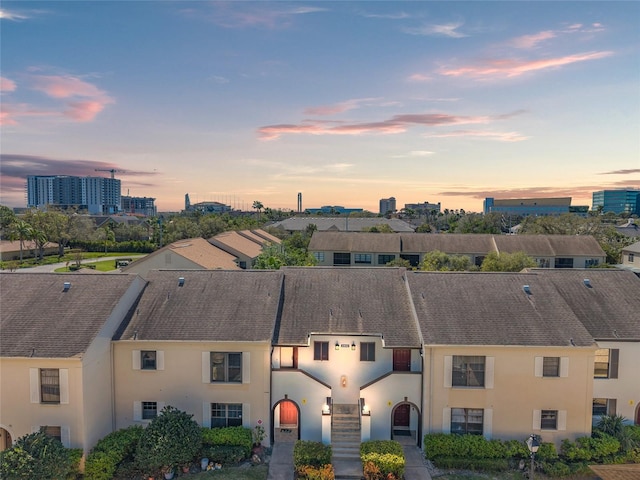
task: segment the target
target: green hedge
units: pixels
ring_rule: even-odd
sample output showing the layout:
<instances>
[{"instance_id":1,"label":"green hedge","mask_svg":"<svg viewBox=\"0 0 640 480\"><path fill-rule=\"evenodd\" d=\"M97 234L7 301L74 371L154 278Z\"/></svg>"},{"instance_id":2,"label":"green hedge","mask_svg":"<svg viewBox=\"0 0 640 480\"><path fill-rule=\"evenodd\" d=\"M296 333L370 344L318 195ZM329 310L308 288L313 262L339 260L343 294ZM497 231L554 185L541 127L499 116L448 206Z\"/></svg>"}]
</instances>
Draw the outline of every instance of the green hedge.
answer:
<instances>
[{"instance_id":1,"label":"green hedge","mask_svg":"<svg viewBox=\"0 0 640 480\"><path fill-rule=\"evenodd\" d=\"M238 463L247 458L246 450L245 447L236 445L207 445L202 447L202 457L208 458L210 462L219 463L223 465L233 465Z\"/></svg>"},{"instance_id":2,"label":"green hedge","mask_svg":"<svg viewBox=\"0 0 640 480\"><path fill-rule=\"evenodd\" d=\"M328 464L321 467L316 467L307 465L296 468L297 479L302 480L335 480L335 473L332 465Z\"/></svg>"},{"instance_id":3,"label":"green hedge","mask_svg":"<svg viewBox=\"0 0 640 480\"><path fill-rule=\"evenodd\" d=\"M388 440L378 440L363 442L360 448L360 455L366 480L373 480L379 478L389 478L389 476L400 478L404 475L405 465L404 451L400 443L396 441Z\"/></svg>"},{"instance_id":4,"label":"green hedge","mask_svg":"<svg viewBox=\"0 0 640 480\"><path fill-rule=\"evenodd\" d=\"M202 436L203 446L210 446L214 445L219 446L223 445L230 446L238 446L244 449L245 458L249 456L250 454L253 442L251 429L240 426L234 427L208 428L202 427Z\"/></svg>"},{"instance_id":5,"label":"green hedge","mask_svg":"<svg viewBox=\"0 0 640 480\"><path fill-rule=\"evenodd\" d=\"M294 466L297 470L302 467L306 466L310 466L319 468L331 464L332 450L330 445L326 445L320 442L298 440L294 446L293 456Z\"/></svg>"},{"instance_id":6,"label":"green hedge","mask_svg":"<svg viewBox=\"0 0 640 480\"><path fill-rule=\"evenodd\" d=\"M510 470L509 461L506 459L484 459L472 458L450 457L440 457L432 461L436 467L444 469L458 469L489 472L501 472Z\"/></svg>"}]
</instances>

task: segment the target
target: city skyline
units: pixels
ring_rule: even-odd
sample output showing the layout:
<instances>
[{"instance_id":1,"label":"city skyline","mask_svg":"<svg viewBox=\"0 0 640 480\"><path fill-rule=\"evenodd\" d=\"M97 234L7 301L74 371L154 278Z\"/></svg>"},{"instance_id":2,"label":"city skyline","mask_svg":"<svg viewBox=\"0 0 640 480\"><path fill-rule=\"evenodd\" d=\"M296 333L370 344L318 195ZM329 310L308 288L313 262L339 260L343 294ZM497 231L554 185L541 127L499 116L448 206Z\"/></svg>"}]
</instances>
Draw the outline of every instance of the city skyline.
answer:
<instances>
[{"instance_id":1,"label":"city skyline","mask_svg":"<svg viewBox=\"0 0 640 480\"><path fill-rule=\"evenodd\" d=\"M118 170L123 195L155 197L158 211L182 210L187 192L193 202L218 201L249 210L256 199L266 207L296 210L298 191L303 193L303 209L333 204L377 212L380 198L396 197L398 210L406 203L441 203L442 208L481 212L484 198L572 197L572 205L590 205L593 191L640 187L640 39L638 2L233 2L63 2L55 0L44 2L4 1L0 10L2 30L0 204L24 208L26 175L110 176L97 170Z\"/></svg>"}]
</instances>

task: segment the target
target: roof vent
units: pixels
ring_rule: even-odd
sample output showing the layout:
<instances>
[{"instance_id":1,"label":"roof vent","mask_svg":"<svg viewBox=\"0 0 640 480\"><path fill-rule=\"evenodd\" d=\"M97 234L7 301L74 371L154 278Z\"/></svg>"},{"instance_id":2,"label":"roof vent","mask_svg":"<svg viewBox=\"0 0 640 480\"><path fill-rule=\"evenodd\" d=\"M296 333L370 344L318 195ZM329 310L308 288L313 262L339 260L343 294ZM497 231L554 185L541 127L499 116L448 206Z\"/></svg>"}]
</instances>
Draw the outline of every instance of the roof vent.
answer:
<instances>
[{"instance_id":1,"label":"roof vent","mask_svg":"<svg viewBox=\"0 0 640 480\"><path fill-rule=\"evenodd\" d=\"M178 286L181 287L183 286L185 282L185 278L183 277L179 277L178 282Z\"/></svg>"},{"instance_id":2,"label":"roof vent","mask_svg":"<svg viewBox=\"0 0 640 480\"><path fill-rule=\"evenodd\" d=\"M64 282L63 291L64 292L68 292L71 287L71 282Z\"/></svg>"},{"instance_id":3,"label":"roof vent","mask_svg":"<svg viewBox=\"0 0 640 480\"><path fill-rule=\"evenodd\" d=\"M586 278L582 280L584 281L583 282L585 286L585 287L589 288L593 288L592 287L590 280L591 279Z\"/></svg>"},{"instance_id":4,"label":"roof vent","mask_svg":"<svg viewBox=\"0 0 640 480\"><path fill-rule=\"evenodd\" d=\"M523 285L522 289L527 295L531 295L531 289L529 285Z\"/></svg>"}]
</instances>

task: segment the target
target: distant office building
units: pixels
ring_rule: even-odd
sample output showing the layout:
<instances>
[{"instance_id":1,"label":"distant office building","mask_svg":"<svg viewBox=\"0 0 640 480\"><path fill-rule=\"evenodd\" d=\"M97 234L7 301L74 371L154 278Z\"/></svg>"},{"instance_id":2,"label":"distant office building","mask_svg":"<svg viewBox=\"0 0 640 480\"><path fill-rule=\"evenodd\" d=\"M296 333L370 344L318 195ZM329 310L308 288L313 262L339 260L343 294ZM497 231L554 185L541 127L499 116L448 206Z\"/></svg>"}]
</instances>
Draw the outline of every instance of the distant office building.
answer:
<instances>
[{"instance_id":1,"label":"distant office building","mask_svg":"<svg viewBox=\"0 0 640 480\"><path fill-rule=\"evenodd\" d=\"M361 212L364 210L361 208L346 208L342 206L323 206L319 208L308 208L304 211L311 214L340 215L347 215L354 212Z\"/></svg>"},{"instance_id":2,"label":"distant office building","mask_svg":"<svg viewBox=\"0 0 640 480\"><path fill-rule=\"evenodd\" d=\"M71 208L77 208L81 210L87 210L89 214L99 215L104 214L114 214L120 212L121 200L121 184L120 179L96 177L54 176L27 176L27 208L43 208L47 206L53 206L64 209Z\"/></svg>"},{"instance_id":3,"label":"distant office building","mask_svg":"<svg viewBox=\"0 0 640 480\"><path fill-rule=\"evenodd\" d=\"M565 214L570 212L571 197L549 198L506 199L496 199L488 197L483 201L483 208L484 214L493 213L497 213L520 216L537 215L558 215Z\"/></svg>"},{"instance_id":4,"label":"distant office building","mask_svg":"<svg viewBox=\"0 0 640 480\"><path fill-rule=\"evenodd\" d=\"M413 203L405 204L404 209L410 209L420 214L424 214L429 213L435 210L438 214L441 210L441 203L434 204L427 202L421 203Z\"/></svg>"},{"instance_id":5,"label":"distant office building","mask_svg":"<svg viewBox=\"0 0 640 480\"><path fill-rule=\"evenodd\" d=\"M380 199L379 204L379 213L383 215L388 213L392 213L396 211L396 201L395 197L386 198Z\"/></svg>"},{"instance_id":6,"label":"distant office building","mask_svg":"<svg viewBox=\"0 0 640 480\"><path fill-rule=\"evenodd\" d=\"M209 202L202 202L191 204L187 206L187 211L197 211L201 213L223 213L232 211L232 207L219 202L211 201Z\"/></svg>"},{"instance_id":7,"label":"distant office building","mask_svg":"<svg viewBox=\"0 0 640 480\"><path fill-rule=\"evenodd\" d=\"M123 213L132 215L157 216L157 210L155 204L155 198L145 197L141 197L121 196L121 209Z\"/></svg>"},{"instance_id":8,"label":"distant office building","mask_svg":"<svg viewBox=\"0 0 640 480\"><path fill-rule=\"evenodd\" d=\"M618 214L640 214L640 189L618 189L616 190L606 190L593 192L592 197L592 210L597 210L602 207L602 213L611 212Z\"/></svg>"}]
</instances>

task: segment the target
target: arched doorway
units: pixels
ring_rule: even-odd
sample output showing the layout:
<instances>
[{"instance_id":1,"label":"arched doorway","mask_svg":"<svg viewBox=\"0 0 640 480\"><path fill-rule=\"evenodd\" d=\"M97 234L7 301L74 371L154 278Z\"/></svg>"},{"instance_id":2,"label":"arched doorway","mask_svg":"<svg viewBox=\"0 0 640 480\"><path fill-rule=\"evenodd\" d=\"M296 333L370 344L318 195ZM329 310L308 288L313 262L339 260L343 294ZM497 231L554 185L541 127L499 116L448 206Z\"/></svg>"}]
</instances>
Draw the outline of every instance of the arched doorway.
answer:
<instances>
[{"instance_id":1,"label":"arched doorway","mask_svg":"<svg viewBox=\"0 0 640 480\"><path fill-rule=\"evenodd\" d=\"M0 451L3 451L11 447L13 442L12 437L9 431L2 427L0 427Z\"/></svg>"},{"instance_id":2,"label":"arched doorway","mask_svg":"<svg viewBox=\"0 0 640 480\"><path fill-rule=\"evenodd\" d=\"M635 421L635 425L640 425L640 402L639 402L636 408Z\"/></svg>"},{"instance_id":3,"label":"arched doorway","mask_svg":"<svg viewBox=\"0 0 640 480\"><path fill-rule=\"evenodd\" d=\"M275 403L272 413L272 420L273 436L274 442L294 442L300 439L300 410L298 405L292 400L285 398Z\"/></svg>"},{"instance_id":4,"label":"arched doorway","mask_svg":"<svg viewBox=\"0 0 640 480\"><path fill-rule=\"evenodd\" d=\"M419 408L413 403L406 400L395 405L391 413L391 438L405 444L421 445L421 416Z\"/></svg>"}]
</instances>

